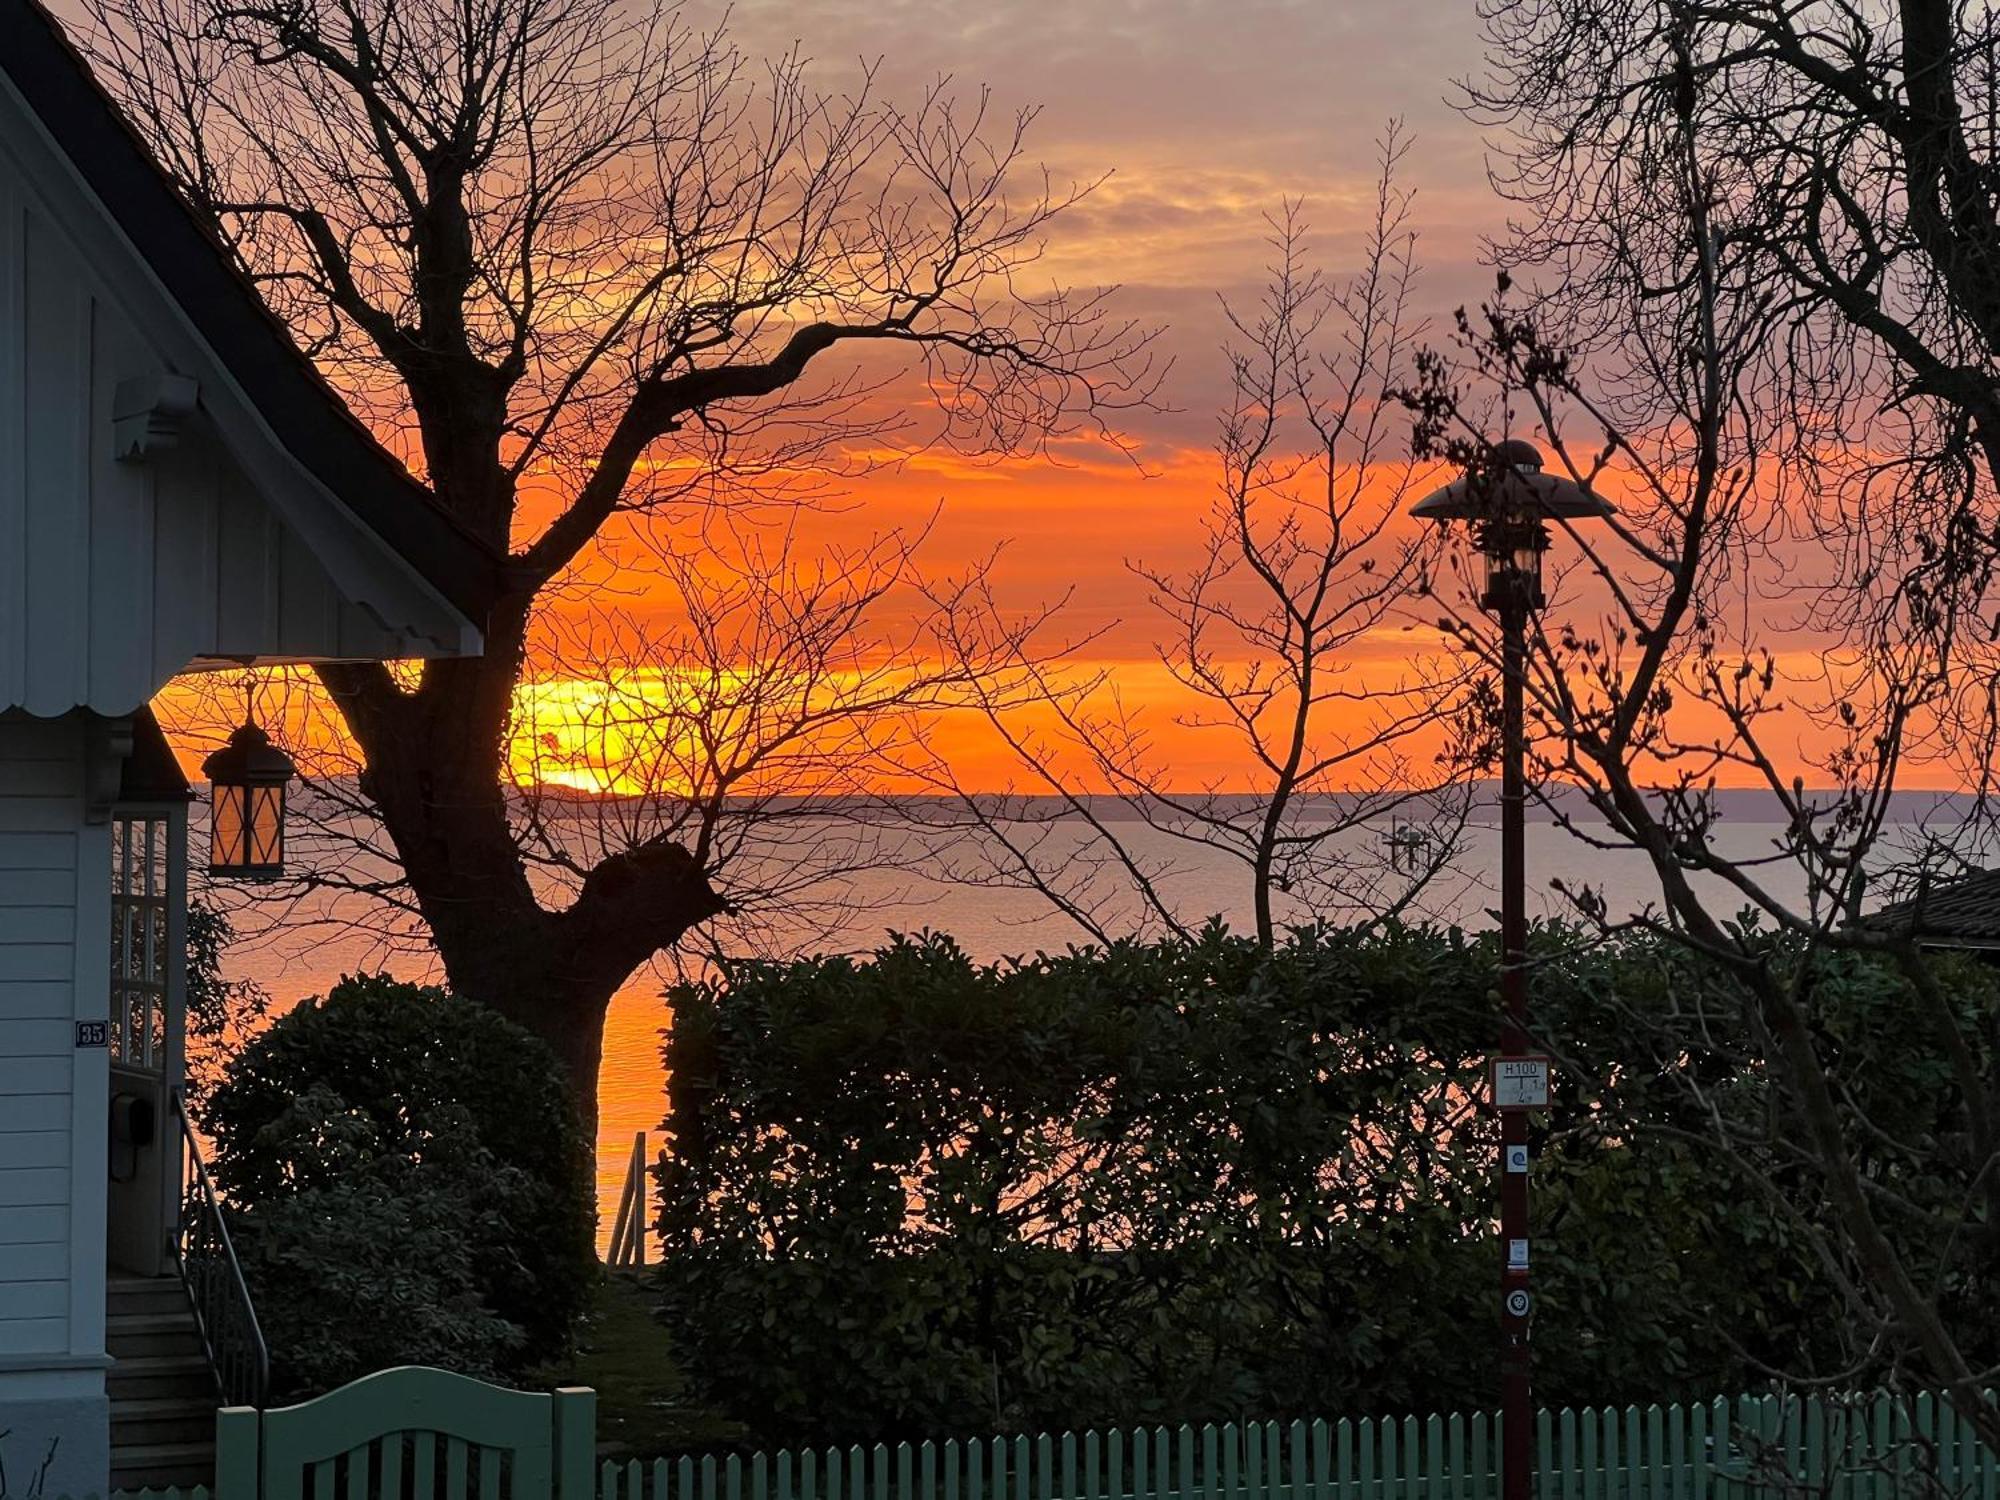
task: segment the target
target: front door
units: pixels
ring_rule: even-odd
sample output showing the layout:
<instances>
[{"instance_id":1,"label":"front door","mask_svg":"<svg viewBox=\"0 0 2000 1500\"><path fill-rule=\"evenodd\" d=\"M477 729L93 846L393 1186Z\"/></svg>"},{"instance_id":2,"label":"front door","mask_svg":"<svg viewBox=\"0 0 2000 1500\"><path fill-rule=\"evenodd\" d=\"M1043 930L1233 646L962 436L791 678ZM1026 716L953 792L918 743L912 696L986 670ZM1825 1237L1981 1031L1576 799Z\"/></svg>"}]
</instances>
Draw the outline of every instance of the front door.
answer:
<instances>
[{"instance_id":1,"label":"front door","mask_svg":"<svg viewBox=\"0 0 2000 1500\"><path fill-rule=\"evenodd\" d=\"M107 1225L109 1263L117 1272L151 1276L172 1270L171 1243L180 1192L180 1132L175 1095L183 1076L185 933L185 803L123 803L111 809L112 865L109 1022L110 1096Z\"/></svg>"}]
</instances>

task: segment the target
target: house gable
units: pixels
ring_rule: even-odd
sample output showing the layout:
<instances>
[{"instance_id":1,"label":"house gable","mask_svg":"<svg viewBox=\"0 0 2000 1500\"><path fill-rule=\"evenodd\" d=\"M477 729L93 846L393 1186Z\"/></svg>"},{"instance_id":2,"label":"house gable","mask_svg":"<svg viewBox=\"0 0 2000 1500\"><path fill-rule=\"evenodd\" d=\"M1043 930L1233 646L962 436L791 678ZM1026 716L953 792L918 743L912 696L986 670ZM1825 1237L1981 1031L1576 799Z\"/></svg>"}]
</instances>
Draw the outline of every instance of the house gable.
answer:
<instances>
[{"instance_id":1,"label":"house gable","mask_svg":"<svg viewBox=\"0 0 2000 1500\"><path fill-rule=\"evenodd\" d=\"M386 659L475 652L500 560L457 529L424 491L347 414L161 176L44 14L28 0L0 0L0 704L51 716L79 706L115 716L138 709L176 672L221 662Z\"/></svg>"}]
</instances>

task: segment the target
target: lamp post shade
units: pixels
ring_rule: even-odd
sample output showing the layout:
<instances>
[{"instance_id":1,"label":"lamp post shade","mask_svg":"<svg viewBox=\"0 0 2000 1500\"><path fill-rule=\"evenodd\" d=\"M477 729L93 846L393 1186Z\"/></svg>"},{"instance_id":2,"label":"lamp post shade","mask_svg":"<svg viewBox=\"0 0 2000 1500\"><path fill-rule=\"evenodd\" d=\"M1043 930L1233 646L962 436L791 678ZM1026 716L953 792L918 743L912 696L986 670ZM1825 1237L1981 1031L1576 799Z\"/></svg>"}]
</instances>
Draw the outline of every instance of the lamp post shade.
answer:
<instances>
[{"instance_id":1,"label":"lamp post shade","mask_svg":"<svg viewBox=\"0 0 2000 1500\"><path fill-rule=\"evenodd\" d=\"M1498 610L1513 593L1530 609L1542 607L1542 559L1549 541L1546 519L1602 518L1614 514L1614 506L1569 478L1543 473L1541 453L1530 443L1510 438L1492 446L1486 464L1469 470L1412 505L1411 516L1444 524L1464 520L1474 525L1474 539L1486 563L1482 607Z\"/></svg>"},{"instance_id":2,"label":"lamp post shade","mask_svg":"<svg viewBox=\"0 0 2000 1500\"><path fill-rule=\"evenodd\" d=\"M296 770L292 761L257 724L247 722L234 731L226 745L203 760L203 771L211 783L210 874L248 880L276 879L284 873L286 790Z\"/></svg>"}]
</instances>

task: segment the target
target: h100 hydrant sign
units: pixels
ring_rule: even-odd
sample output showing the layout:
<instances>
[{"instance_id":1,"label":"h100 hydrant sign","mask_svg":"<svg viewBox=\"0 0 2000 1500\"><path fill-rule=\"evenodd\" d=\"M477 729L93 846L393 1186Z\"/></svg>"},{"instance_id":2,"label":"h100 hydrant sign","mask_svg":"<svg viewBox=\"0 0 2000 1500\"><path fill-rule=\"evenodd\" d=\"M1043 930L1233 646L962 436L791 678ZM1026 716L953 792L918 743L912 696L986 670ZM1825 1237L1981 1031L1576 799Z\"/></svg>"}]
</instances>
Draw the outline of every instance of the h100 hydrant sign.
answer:
<instances>
[{"instance_id":1,"label":"h100 hydrant sign","mask_svg":"<svg viewBox=\"0 0 2000 1500\"><path fill-rule=\"evenodd\" d=\"M1521 1110L1547 1107L1549 1092L1550 1059L1545 1056L1499 1057L1491 1059L1491 1097L1494 1108L1501 1110Z\"/></svg>"}]
</instances>

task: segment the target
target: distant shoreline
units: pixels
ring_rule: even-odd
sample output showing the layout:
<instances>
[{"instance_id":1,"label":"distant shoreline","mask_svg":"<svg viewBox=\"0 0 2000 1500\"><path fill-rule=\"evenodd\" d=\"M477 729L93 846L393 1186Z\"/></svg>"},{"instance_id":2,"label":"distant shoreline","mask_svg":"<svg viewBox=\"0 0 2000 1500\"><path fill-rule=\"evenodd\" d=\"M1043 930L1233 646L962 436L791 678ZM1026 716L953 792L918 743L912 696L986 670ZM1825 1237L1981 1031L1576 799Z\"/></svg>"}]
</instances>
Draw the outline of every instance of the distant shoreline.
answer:
<instances>
[{"instance_id":1,"label":"distant shoreline","mask_svg":"<svg viewBox=\"0 0 2000 1500\"><path fill-rule=\"evenodd\" d=\"M878 796L783 796L737 800L772 811L807 810L862 817L900 809L943 827L955 826L944 816L962 803L949 795L886 795ZM1981 798L1967 791L1903 790L1890 795L1886 823L1963 822L1977 811ZM1399 803L1393 811L1379 815L1382 821L1423 822L1426 801L1443 798L1445 793L1409 791L1359 794L1313 794L1296 800L1300 820L1347 815L1356 798L1365 796ZM1727 788L1708 794L1719 822L1767 824L1782 822L1772 793L1760 788ZM640 804L650 799L635 794L590 792L566 787L550 787L533 794L518 790L511 795L522 804L534 800L543 811L568 805L581 809ZM1567 816L1597 827L1603 821L1578 788L1563 785L1529 800L1529 820L1550 823ZM978 792L971 799L988 810L1040 815L1057 812L1068 804L1051 795ZM1495 781L1473 782L1470 822L1482 827L1497 824L1500 785ZM1125 799L1099 794L1076 799L1094 816L1109 822L1139 821L1140 815ZM1221 807L1240 811L1263 806L1260 793L1215 793ZM1829 809L1839 794L1831 788L1804 791L1813 805ZM1170 793L1183 800L1197 800L1209 794L1196 790Z\"/></svg>"}]
</instances>

